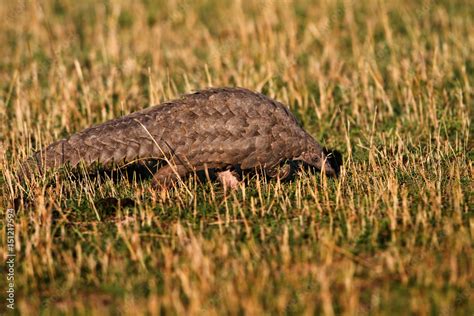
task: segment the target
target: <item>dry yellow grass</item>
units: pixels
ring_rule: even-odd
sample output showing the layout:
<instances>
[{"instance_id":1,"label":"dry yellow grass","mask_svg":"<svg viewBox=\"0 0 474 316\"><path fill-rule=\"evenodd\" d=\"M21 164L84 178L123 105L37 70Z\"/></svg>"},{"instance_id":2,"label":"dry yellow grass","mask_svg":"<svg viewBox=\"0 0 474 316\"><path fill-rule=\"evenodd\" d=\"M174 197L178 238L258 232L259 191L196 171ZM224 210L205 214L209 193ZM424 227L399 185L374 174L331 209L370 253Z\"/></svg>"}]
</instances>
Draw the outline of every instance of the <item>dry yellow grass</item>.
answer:
<instances>
[{"instance_id":1,"label":"dry yellow grass","mask_svg":"<svg viewBox=\"0 0 474 316\"><path fill-rule=\"evenodd\" d=\"M27 201L16 208L16 312L28 314L40 310L49 315L63 312L90 313L157 314L161 312L181 314L335 314L354 315L406 313L452 315L474 313L472 252L474 229L472 182L474 158L471 120L473 108L474 53L473 8L468 1L339 1L280 0L252 1L33 1L13 0L0 5L0 41L2 56L0 63L0 172L2 224L13 197L19 195ZM149 181L113 181L108 177L93 177L86 174L76 181L69 170L59 172L50 183L38 178L36 188L17 181L16 168L35 149L86 127L204 87L236 85L263 92L287 104L316 139L343 152L345 162L340 179L335 180L304 173L292 183L270 182L257 178L235 193L225 196L219 186L189 180L162 196L151 189ZM111 197L133 206L111 207L102 201ZM0 311L7 311L2 273ZM0 253L6 257L6 236L2 233Z\"/></svg>"}]
</instances>

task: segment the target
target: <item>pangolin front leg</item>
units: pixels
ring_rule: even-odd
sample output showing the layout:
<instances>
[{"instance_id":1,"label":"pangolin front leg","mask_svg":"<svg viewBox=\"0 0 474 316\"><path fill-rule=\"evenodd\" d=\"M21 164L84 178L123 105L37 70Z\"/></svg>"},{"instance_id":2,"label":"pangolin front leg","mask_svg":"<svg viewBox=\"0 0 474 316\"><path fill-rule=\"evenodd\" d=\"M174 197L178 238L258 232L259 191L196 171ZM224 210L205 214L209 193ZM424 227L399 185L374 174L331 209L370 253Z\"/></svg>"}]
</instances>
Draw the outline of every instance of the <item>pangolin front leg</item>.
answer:
<instances>
[{"instance_id":1,"label":"pangolin front leg","mask_svg":"<svg viewBox=\"0 0 474 316\"><path fill-rule=\"evenodd\" d=\"M290 163L284 163L284 164L271 167L265 169L265 174L269 177L275 179L285 180L291 177L293 171Z\"/></svg>"}]
</instances>

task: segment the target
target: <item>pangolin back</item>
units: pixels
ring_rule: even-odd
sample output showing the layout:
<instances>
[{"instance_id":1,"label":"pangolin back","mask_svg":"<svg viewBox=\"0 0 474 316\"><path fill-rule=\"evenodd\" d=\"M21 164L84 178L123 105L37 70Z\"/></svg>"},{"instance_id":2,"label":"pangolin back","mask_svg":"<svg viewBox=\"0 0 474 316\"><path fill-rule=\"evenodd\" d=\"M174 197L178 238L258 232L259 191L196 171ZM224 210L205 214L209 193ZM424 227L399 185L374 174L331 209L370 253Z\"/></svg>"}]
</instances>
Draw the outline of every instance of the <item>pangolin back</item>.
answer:
<instances>
[{"instance_id":1,"label":"pangolin back","mask_svg":"<svg viewBox=\"0 0 474 316\"><path fill-rule=\"evenodd\" d=\"M284 160L302 160L309 164L319 168L323 167L325 157L322 147L303 129L292 114L284 105L261 94L241 88L213 88L186 95L179 99L163 103L86 129L54 143L34 154L33 158L40 172L67 164L74 167L80 162L87 164L98 162L106 165L111 163L120 164L140 159L167 159L184 165L190 170L201 170L205 168L223 168L227 166L239 166L242 170L260 167L266 168L274 166ZM332 166L325 164L326 172L333 173Z\"/></svg>"}]
</instances>

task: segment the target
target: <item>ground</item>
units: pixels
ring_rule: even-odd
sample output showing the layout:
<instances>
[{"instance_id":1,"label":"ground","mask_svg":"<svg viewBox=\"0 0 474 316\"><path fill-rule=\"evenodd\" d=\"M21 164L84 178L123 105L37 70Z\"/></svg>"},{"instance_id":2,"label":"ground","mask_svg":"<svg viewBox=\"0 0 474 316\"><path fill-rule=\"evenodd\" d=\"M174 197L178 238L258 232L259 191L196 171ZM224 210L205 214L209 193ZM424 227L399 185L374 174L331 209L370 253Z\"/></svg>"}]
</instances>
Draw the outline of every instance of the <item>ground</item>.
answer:
<instances>
[{"instance_id":1,"label":"ground","mask_svg":"<svg viewBox=\"0 0 474 316\"><path fill-rule=\"evenodd\" d=\"M8 226L0 236L0 253L6 262L9 249L16 255L14 270L14 312L54 314L67 312L129 314L165 312L175 314L344 314L348 315L399 314L473 315L473 282L473 129L472 125L474 70L474 7L467 1L311 1L307 0L217 1L92 1L54 0L34 1L12 0L0 5L0 191L1 226L12 223L9 208L14 208L15 248L8 248ZM262 92L285 103L318 141L343 153L344 165L338 180L303 171L290 183L271 182L256 177L234 192L225 191L216 183L202 183L191 177L164 194L151 188L151 178L140 181L122 176L94 175L85 170L61 170L48 179L35 178L36 186L19 182L16 171L21 161L43 145L97 123L209 86L240 86ZM0 312L9 311L6 299L8 267L4 264L1 271ZM15 195L24 200L13 205Z\"/></svg>"}]
</instances>

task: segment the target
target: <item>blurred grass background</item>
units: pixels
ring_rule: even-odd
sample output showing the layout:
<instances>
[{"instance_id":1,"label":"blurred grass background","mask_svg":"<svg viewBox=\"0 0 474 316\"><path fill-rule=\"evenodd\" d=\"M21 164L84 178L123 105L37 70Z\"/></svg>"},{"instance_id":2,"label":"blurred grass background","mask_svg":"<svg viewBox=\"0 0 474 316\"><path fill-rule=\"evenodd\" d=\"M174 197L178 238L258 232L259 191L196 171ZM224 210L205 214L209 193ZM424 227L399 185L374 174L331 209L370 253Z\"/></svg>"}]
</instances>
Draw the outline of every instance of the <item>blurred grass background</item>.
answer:
<instances>
[{"instance_id":1,"label":"blurred grass background","mask_svg":"<svg viewBox=\"0 0 474 316\"><path fill-rule=\"evenodd\" d=\"M404 314L471 315L473 311L473 194L472 85L474 78L474 6L468 1L311 1L307 0L217 1L143 1L2 0L0 7L0 174L2 215L15 195L28 196L32 202L18 206L16 224L16 313L22 313L133 314L149 313L196 314L317 314L333 315ZM85 176L74 182L68 172L61 172L50 186L39 178L36 189L16 181L15 171L21 161L41 146L97 123L209 86L241 86L262 92L287 104L306 128L319 142L343 152L345 165L338 180L303 173L292 183L270 182L257 178L240 190L226 196L218 185L202 184L191 178L165 195L151 190L149 181L119 181ZM134 201L116 206L104 204L104 200ZM6 256L6 237L2 233L0 252Z\"/></svg>"}]
</instances>

